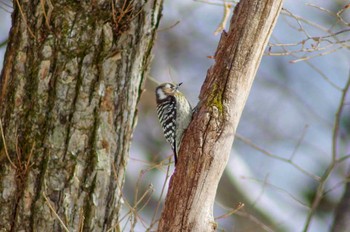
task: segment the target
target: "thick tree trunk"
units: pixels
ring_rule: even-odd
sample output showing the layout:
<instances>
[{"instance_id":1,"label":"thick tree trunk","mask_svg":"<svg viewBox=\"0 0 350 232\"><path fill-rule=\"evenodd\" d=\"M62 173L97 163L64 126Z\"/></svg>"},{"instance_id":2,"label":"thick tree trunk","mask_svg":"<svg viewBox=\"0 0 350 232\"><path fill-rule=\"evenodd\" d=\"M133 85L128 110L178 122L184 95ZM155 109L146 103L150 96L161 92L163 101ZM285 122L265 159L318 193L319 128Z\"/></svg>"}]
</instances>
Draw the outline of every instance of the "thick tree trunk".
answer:
<instances>
[{"instance_id":1,"label":"thick tree trunk","mask_svg":"<svg viewBox=\"0 0 350 232\"><path fill-rule=\"evenodd\" d=\"M0 83L0 113L4 137L0 144L0 231L105 231L113 228L118 230L118 213L121 202L121 195L130 142L136 119L136 106L140 96L142 83L149 65L151 49L160 17L162 0L112 1L108 0L92 1L20 1L14 1L13 22Z\"/></svg>"},{"instance_id":2,"label":"thick tree trunk","mask_svg":"<svg viewBox=\"0 0 350 232\"><path fill-rule=\"evenodd\" d=\"M229 33L223 33L215 56L215 63L209 70L199 96L200 102L193 119L183 139L180 151L178 164L170 182L169 190L159 225L158 231L213 231L217 228L213 216L213 206L217 188L219 181L228 160L236 129L247 98L266 45L273 29L282 6L282 0L241 0L234 10L234 15L231 21Z\"/></svg>"}]
</instances>

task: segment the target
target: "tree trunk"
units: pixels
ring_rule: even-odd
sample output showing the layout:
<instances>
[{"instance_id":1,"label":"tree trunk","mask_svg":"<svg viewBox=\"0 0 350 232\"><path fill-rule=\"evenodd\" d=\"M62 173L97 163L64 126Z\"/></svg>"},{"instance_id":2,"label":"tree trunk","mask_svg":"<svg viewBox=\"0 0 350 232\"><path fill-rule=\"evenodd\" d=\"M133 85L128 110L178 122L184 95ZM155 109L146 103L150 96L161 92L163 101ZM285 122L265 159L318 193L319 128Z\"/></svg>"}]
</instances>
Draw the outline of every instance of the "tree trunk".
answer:
<instances>
[{"instance_id":1,"label":"tree trunk","mask_svg":"<svg viewBox=\"0 0 350 232\"><path fill-rule=\"evenodd\" d=\"M282 0L241 0L234 10L234 15L232 19L229 32L222 34L215 57L215 64L209 69L199 97L200 101L196 112L183 139L179 154L178 164L170 182L168 194L157 231L214 231L217 226L213 217L213 206L217 188L219 181L228 160L236 129L242 112L266 45L273 29L282 6Z\"/></svg>"},{"instance_id":2,"label":"tree trunk","mask_svg":"<svg viewBox=\"0 0 350 232\"><path fill-rule=\"evenodd\" d=\"M141 87L149 65L151 50L161 13L162 0L111 1L107 0L93 1L20 1L14 1L14 11L12 15L12 27L0 83L0 112L3 136L0 145L0 231L105 231L111 229L118 230L118 215L121 202L121 194L131 137L136 123L136 108L141 92Z\"/></svg>"},{"instance_id":3,"label":"tree trunk","mask_svg":"<svg viewBox=\"0 0 350 232\"><path fill-rule=\"evenodd\" d=\"M335 216L331 232L345 232L350 230L350 183L348 182L345 186L345 191L339 203L335 213Z\"/></svg>"}]
</instances>

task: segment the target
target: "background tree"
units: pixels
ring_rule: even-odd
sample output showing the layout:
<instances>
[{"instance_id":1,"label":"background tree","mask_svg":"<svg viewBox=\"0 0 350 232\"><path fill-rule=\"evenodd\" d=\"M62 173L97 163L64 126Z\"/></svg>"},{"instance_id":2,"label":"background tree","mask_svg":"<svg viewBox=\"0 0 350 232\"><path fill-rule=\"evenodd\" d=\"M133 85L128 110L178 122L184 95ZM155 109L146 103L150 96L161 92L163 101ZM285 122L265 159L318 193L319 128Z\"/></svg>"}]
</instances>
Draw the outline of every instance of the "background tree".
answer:
<instances>
[{"instance_id":1,"label":"background tree","mask_svg":"<svg viewBox=\"0 0 350 232\"><path fill-rule=\"evenodd\" d=\"M2 231L105 231L119 228L119 211L131 137L136 123L136 109L142 90L142 86L148 69L156 31L161 14L162 0L146 1L93 1L89 2L57 1L13 1L12 24L0 84L1 133L0 154L0 227Z\"/></svg>"}]
</instances>

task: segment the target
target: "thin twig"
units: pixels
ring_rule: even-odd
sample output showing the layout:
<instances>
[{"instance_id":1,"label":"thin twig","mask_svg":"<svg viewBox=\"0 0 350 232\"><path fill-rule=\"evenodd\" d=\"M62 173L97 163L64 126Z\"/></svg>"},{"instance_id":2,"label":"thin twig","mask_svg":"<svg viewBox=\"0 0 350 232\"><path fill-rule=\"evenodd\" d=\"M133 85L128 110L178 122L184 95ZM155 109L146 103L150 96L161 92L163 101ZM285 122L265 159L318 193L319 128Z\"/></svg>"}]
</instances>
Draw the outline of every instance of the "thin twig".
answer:
<instances>
[{"instance_id":1,"label":"thin twig","mask_svg":"<svg viewBox=\"0 0 350 232\"><path fill-rule=\"evenodd\" d=\"M342 16L341 16L346 9L347 11L350 7L350 4L345 5L341 10L339 10L336 14L338 19L346 25L348 26L349 24L349 22L346 22Z\"/></svg>"},{"instance_id":2,"label":"thin twig","mask_svg":"<svg viewBox=\"0 0 350 232\"><path fill-rule=\"evenodd\" d=\"M303 141L308 128L308 125L305 125L302 133L292 153L292 154L289 159L290 160L292 161L294 157L302 142Z\"/></svg>"},{"instance_id":3,"label":"thin twig","mask_svg":"<svg viewBox=\"0 0 350 232\"><path fill-rule=\"evenodd\" d=\"M264 180L264 181L255 178L249 177L244 177L242 178L247 179L255 181L259 183L263 182L264 184L265 185L273 188L287 195L296 202L300 204L302 206L306 208L309 208L308 205L300 200L295 196L286 190L273 184L268 182Z\"/></svg>"},{"instance_id":4,"label":"thin twig","mask_svg":"<svg viewBox=\"0 0 350 232\"><path fill-rule=\"evenodd\" d=\"M56 212L52 205L50 203L44 192L43 193L43 197L45 200L48 206L51 210L55 216L59 221L61 225L66 232L69 232L69 230L62 220Z\"/></svg>"},{"instance_id":5,"label":"thin twig","mask_svg":"<svg viewBox=\"0 0 350 232\"><path fill-rule=\"evenodd\" d=\"M171 157L169 157L169 163L168 163L166 176L162 187L161 193L158 200L157 205L151 220L151 223L147 231L150 231L155 224L156 224L157 220L155 220L155 218L157 215L161 202L163 195L164 194L166 185L170 176L170 172L169 174L171 163Z\"/></svg>"},{"instance_id":6,"label":"thin twig","mask_svg":"<svg viewBox=\"0 0 350 232\"><path fill-rule=\"evenodd\" d=\"M177 21L171 25L164 28L161 28L157 30L157 32L161 32L169 30L177 26L180 22L179 20Z\"/></svg>"},{"instance_id":7,"label":"thin twig","mask_svg":"<svg viewBox=\"0 0 350 232\"><path fill-rule=\"evenodd\" d=\"M326 190L324 192L323 196L325 196L334 190L344 185L345 184L349 183L350 178L349 180L349 178L345 178L347 179L340 181L333 186Z\"/></svg>"},{"instance_id":8,"label":"thin twig","mask_svg":"<svg viewBox=\"0 0 350 232\"><path fill-rule=\"evenodd\" d=\"M0 118L0 125L2 140L4 145L5 153L9 162L10 162L11 166L15 169L17 169L17 167L12 161L9 155L6 142L3 130L2 121Z\"/></svg>"},{"instance_id":9,"label":"thin twig","mask_svg":"<svg viewBox=\"0 0 350 232\"><path fill-rule=\"evenodd\" d=\"M79 225L78 230L79 232L83 232L84 228L84 219L85 221L84 211L82 207L80 211L79 221Z\"/></svg>"},{"instance_id":10,"label":"thin twig","mask_svg":"<svg viewBox=\"0 0 350 232\"><path fill-rule=\"evenodd\" d=\"M258 195L254 201L252 201L251 206L251 207L255 207L256 205L260 200L264 193L268 182L269 174L270 173L267 173L264 179L260 193Z\"/></svg>"},{"instance_id":11,"label":"thin twig","mask_svg":"<svg viewBox=\"0 0 350 232\"><path fill-rule=\"evenodd\" d=\"M1 9L10 14L13 13L11 11L7 9L3 6L1 4L5 5L5 6L10 8L11 9L13 8L8 6L10 5L6 5L6 3L2 2L0 4L0 9Z\"/></svg>"},{"instance_id":12,"label":"thin twig","mask_svg":"<svg viewBox=\"0 0 350 232\"><path fill-rule=\"evenodd\" d=\"M231 10L231 9L233 6L233 4L232 3L228 3L224 0L224 6L223 4L224 10L224 11L221 22L220 23L216 30L215 29L214 35L218 35L220 33L225 30L227 22L228 22Z\"/></svg>"},{"instance_id":13,"label":"thin twig","mask_svg":"<svg viewBox=\"0 0 350 232\"><path fill-rule=\"evenodd\" d=\"M296 164L290 160L273 154L269 152L258 146L249 140L243 137L238 134L236 134L235 137L243 142L264 154L272 158L282 161L291 165L304 174L317 181L321 180L320 179L320 177L311 173L310 173Z\"/></svg>"},{"instance_id":14,"label":"thin twig","mask_svg":"<svg viewBox=\"0 0 350 232\"><path fill-rule=\"evenodd\" d=\"M341 91L342 91L342 88L337 85L331 81L331 79L326 76L318 67L313 64L308 60L305 60L304 62L315 71L319 74L320 74L323 79L333 87L338 90ZM283 46L281 46L282 49L286 52L287 52L287 49ZM273 39L279 42L277 38L276 37L272 35ZM300 58L294 54L290 54L294 57Z\"/></svg>"},{"instance_id":15,"label":"thin twig","mask_svg":"<svg viewBox=\"0 0 350 232\"><path fill-rule=\"evenodd\" d=\"M232 215L233 214L234 214L244 207L246 205L243 203L239 202L238 206L236 208L232 209L228 212L224 214L214 218L216 219L214 220L218 220L224 218L225 218Z\"/></svg>"},{"instance_id":16,"label":"thin twig","mask_svg":"<svg viewBox=\"0 0 350 232\"><path fill-rule=\"evenodd\" d=\"M274 232L274 230L269 227L259 220L259 219L252 215L246 212L240 211L235 212L236 215L242 216L247 218L253 222L258 225L264 230L268 232Z\"/></svg>"},{"instance_id":17,"label":"thin twig","mask_svg":"<svg viewBox=\"0 0 350 232\"><path fill-rule=\"evenodd\" d=\"M0 48L4 46L8 43L8 39L7 37L4 41L0 42Z\"/></svg>"},{"instance_id":18,"label":"thin twig","mask_svg":"<svg viewBox=\"0 0 350 232\"><path fill-rule=\"evenodd\" d=\"M16 0L16 3L19 9L20 13L21 14L24 21L28 29L30 35L35 39L36 39L35 35L34 34L29 26L26 18L23 11L21 6L19 2L19 0Z\"/></svg>"},{"instance_id":19,"label":"thin twig","mask_svg":"<svg viewBox=\"0 0 350 232\"><path fill-rule=\"evenodd\" d=\"M302 57L298 59L294 60L291 60L290 63L296 63L302 61L308 60L316 57L323 56L333 53L343 48L341 47L337 47L339 48L336 48L332 50L321 53L311 56Z\"/></svg>"},{"instance_id":20,"label":"thin twig","mask_svg":"<svg viewBox=\"0 0 350 232\"><path fill-rule=\"evenodd\" d=\"M349 157L350 159L350 154L346 155L342 157L341 156L338 160L337 158L337 163L340 163L348 159Z\"/></svg>"},{"instance_id":21,"label":"thin twig","mask_svg":"<svg viewBox=\"0 0 350 232\"><path fill-rule=\"evenodd\" d=\"M131 206L129 202L124 198L125 203L124 203L128 208L128 212L120 218L118 224L119 224L128 216L132 217L132 216L136 217L130 222L132 228L135 223L135 220L140 218L138 214L137 216L137 211L139 211L143 209L148 203L150 199L150 198L147 199L145 204L139 208L138 208L140 203L141 203L150 190L150 187L142 196L140 199L136 199L138 198L138 192L134 197L134 206ZM165 165L169 166L170 163L166 164L164 163L169 160L168 159L164 159L166 160L163 160L159 163L153 165L145 170L142 170L139 175L135 190L139 191L138 190L139 183L145 173L151 170L157 168L155 169L162 170L159 168ZM141 222L145 228L149 227L147 226L141 220ZM107 231L111 231L115 226L113 226ZM152 190L153 193L153 187L151 190Z\"/></svg>"}]
</instances>

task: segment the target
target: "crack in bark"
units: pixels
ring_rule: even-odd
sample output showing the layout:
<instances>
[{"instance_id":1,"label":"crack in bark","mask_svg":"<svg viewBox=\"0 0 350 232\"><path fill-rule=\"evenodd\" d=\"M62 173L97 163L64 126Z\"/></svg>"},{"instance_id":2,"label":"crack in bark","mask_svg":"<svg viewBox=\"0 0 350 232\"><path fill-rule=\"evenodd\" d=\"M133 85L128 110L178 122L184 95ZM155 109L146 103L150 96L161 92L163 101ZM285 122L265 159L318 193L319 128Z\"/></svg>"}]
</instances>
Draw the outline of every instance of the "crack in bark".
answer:
<instances>
[{"instance_id":1,"label":"crack in bark","mask_svg":"<svg viewBox=\"0 0 350 232\"><path fill-rule=\"evenodd\" d=\"M83 82L82 73L81 75L83 64L83 62L84 58L81 58L78 63L77 66L78 73L77 73L75 85L75 89L72 104L71 102L71 107L67 116L66 114L65 117L68 117L68 121L66 124L67 128L66 129L66 139L64 147L65 149L62 159L65 160L68 151L70 139L71 139L71 130L73 125L72 124L72 120L76 111L76 105L78 101L78 98L80 94L80 90Z\"/></svg>"}]
</instances>

